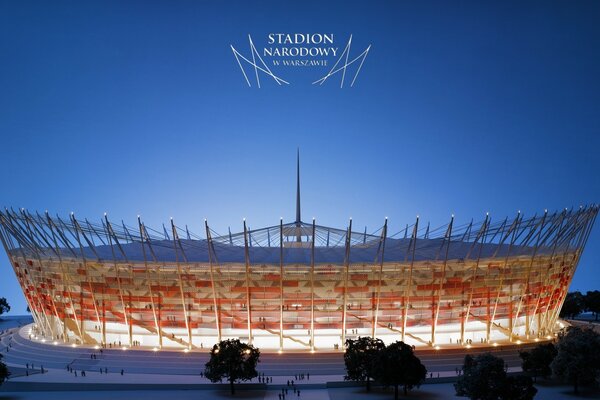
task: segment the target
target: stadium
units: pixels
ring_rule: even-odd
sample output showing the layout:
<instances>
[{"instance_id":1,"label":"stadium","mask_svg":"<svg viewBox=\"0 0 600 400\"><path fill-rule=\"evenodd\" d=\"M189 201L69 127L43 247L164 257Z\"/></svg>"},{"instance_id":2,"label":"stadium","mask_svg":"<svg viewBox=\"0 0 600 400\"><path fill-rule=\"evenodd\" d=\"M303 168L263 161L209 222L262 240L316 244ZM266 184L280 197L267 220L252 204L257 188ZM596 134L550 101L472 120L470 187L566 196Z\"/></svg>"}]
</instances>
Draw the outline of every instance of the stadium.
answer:
<instances>
[{"instance_id":1,"label":"stadium","mask_svg":"<svg viewBox=\"0 0 600 400\"><path fill-rule=\"evenodd\" d=\"M545 339L559 328L558 315L598 211L598 205L526 217L519 212L515 217L494 221L487 215L480 221L457 226L453 216L447 224L433 230L418 219L398 233L389 234L387 218L380 229L370 234L353 230L351 219L346 228L336 229L301 220L299 171L295 221L258 229L249 229L244 220L242 232L219 235L206 222L201 237L172 222L158 231L147 227L139 217L135 226L111 222L106 215L98 223L89 220L5 209L0 215L0 236L41 335L54 342L78 345L197 349L211 346L220 339L239 338L265 350L303 349L308 351L341 349L346 339L361 336L379 337L386 342L400 340L419 346L517 341Z\"/></svg>"}]
</instances>

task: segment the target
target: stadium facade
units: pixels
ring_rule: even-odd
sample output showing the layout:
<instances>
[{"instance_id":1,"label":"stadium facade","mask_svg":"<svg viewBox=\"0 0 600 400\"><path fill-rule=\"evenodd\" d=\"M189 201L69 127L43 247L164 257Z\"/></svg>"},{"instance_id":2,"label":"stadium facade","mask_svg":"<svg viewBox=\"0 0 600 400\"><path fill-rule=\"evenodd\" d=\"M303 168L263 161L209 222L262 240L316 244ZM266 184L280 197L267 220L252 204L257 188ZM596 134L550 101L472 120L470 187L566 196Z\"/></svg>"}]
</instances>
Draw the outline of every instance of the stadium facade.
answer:
<instances>
[{"instance_id":1,"label":"stadium facade","mask_svg":"<svg viewBox=\"0 0 600 400\"><path fill-rule=\"evenodd\" d=\"M457 226L453 218L445 225L435 230L417 220L397 234L389 234L387 220L376 233L356 232L351 223L343 230L301 221L299 179L295 222L251 230L244 221L243 232L218 235L206 223L202 238L173 223L159 232L146 227L139 217L136 226L117 224L105 217L97 223L75 218L10 210L0 212L0 236L38 328L50 340L95 345L111 344L193 348L206 347L221 339L236 337L261 347L274 349L301 348L309 350L339 348L347 338L369 335L389 341L400 339L416 345L428 345L542 338L555 333L559 312L598 211L597 205L527 217L519 213L512 219L493 221L487 214L481 222Z\"/></svg>"}]
</instances>

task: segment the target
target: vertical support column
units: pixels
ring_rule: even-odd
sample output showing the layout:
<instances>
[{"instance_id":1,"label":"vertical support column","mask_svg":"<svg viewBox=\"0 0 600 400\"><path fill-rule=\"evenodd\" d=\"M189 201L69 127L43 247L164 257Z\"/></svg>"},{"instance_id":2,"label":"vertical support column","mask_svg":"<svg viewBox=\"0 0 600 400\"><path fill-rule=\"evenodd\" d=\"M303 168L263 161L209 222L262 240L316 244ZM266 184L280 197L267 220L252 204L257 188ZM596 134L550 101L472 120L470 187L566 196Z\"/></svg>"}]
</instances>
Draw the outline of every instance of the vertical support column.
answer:
<instances>
[{"instance_id":1,"label":"vertical support column","mask_svg":"<svg viewBox=\"0 0 600 400\"><path fill-rule=\"evenodd\" d=\"M545 330L551 330L552 321L555 310L550 308L554 302L560 302L562 295L562 284L561 286L562 279L557 279L553 286L552 292L546 308L543 325ZM572 210L566 214L564 227L557 234L554 240L555 242L555 248L557 248L564 239L563 235L565 231L570 231L571 219L573 219ZM564 268L565 261L570 249L570 242L573 235L571 231L567 236L569 239L566 243L560 259L560 269L561 275ZM576 213L575 220L579 216ZM555 295L558 294L558 297Z\"/></svg>"},{"instance_id":2,"label":"vertical support column","mask_svg":"<svg viewBox=\"0 0 600 400\"><path fill-rule=\"evenodd\" d=\"M18 272L20 268L16 265L15 258L12 251L15 249L11 236L7 228L4 224L11 224L6 218L5 220L4 214L0 211L0 238L6 253L12 266L16 276L23 291L25 292L25 287L22 278L19 277L20 274ZM33 305L30 300L28 296L25 296L25 299L35 321L37 324L37 316L34 310Z\"/></svg>"},{"instance_id":3,"label":"vertical support column","mask_svg":"<svg viewBox=\"0 0 600 400\"><path fill-rule=\"evenodd\" d=\"M446 249L444 261L442 267L442 274L438 290L437 301L434 318L432 326L431 345L434 346L436 342L435 340L435 336L441 301L441 297L444 283L445 279L445 272L447 264L448 257L453 225L454 215L452 215L450 223L447 231L445 240L446 242Z\"/></svg>"},{"instance_id":4,"label":"vertical support column","mask_svg":"<svg viewBox=\"0 0 600 400\"><path fill-rule=\"evenodd\" d=\"M42 324L42 329L44 336L47 336L49 330L50 336L54 336L54 331L53 326L47 313L46 299L41 289L45 274L44 273L44 268L40 254L41 249L32 231L24 209L21 209L21 213L23 218L23 223L25 230L22 230L22 234L26 236L33 251L31 255L32 261L30 266L28 278L35 293L35 298L41 310L37 313L39 318L41 322L45 322L45 325ZM38 262L39 273L33 265L33 258L35 258ZM22 251L24 262L27 258L27 255ZM16 221L19 217L15 214L14 217ZM51 299L52 306L54 303L52 297ZM39 317L39 314L41 314L43 318Z\"/></svg>"},{"instance_id":5,"label":"vertical support column","mask_svg":"<svg viewBox=\"0 0 600 400\"><path fill-rule=\"evenodd\" d=\"M405 342L407 320L408 314L408 310L410 302L410 297L412 282L412 277L415 255L416 244L418 231L419 221L419 216L417 216L409 244L409 248L408 249L411 254L411 257L409 267L409 276L405 291L403 305L402 329L401 340ZM412 252L410 250L412 245Z\"/></svg>"},{"instance_id":6,"label":"vertical support column","mask_svg":"<svg viewBox=\"0 0 600 400\"><path fill-rule=\"evenodd\" d=\"M32 296L29 296L27 286L28 284L24 276L26 274L19 272L25 269L21 265L14 260L18 258L11 252L17 250L20 252L24 262L26 263L26 258L23 249L24 245L20 242L20 238L14 233L14 223L11 218L7 209L5 217L0 211L0 218L7 225L1 226L0 224L0 232L3 239L3 244L16 276L17 276L19 283L24 293L26 301L34 319L35 324L43 325L43 321L39 316L35 309ZM19 244L17 247L13 241L13 237ZM12 251L8 251L10 246ZM46 329L43 326L42 329Z\"/></svg>"},{"instance_id":7,"label":"vertical support column","mask_svg":"<svg viewBox=\"0 0 600 400\"><path fill-rule=\"evenodd\" d=\"M176 261L178 273L178 281L180 289L182 305L183 309L183 313L185 320L185 324L188 337L188 349L192 349L193 345L192 342L192 338L190 326L190 319L189 321L187 306L185 293L183 287L181 268L181 262L180 264L177 248L178 244L181 248L181 246L174 222L172 218L170 219L173 238Z\"/></svg>"},{"instance_id":8,"label":"vertical support column","mask_svg":"<svg viewBox=\"0 0 600 400\"><path fill-rule=\"evenodd\" d=\"M540 263L538 274L540 286L540 290L537 294L537 300L532 315L537 317L537 337L540 337L543 333L544 329L542 321L542 317L543 311L541 311L540 303L543 294L547 302L549 300L547 294L551 274L554 264L555 255L557 244L556 238L560 233L567 210L565 209L561 214L558 221L556 221L556 212L553 217L552 228L548 230L549 232L543 240L543 245L545 245L547 239L553 236L553 240L551 242L552 251L547 263ZM546 270L544 274L544 269Z\"/></svg>"},{"instance_id":9,"label":"vertical support column","mask_svg":"<svg viewBox=\"0 0 600 400\"><path fill-rule=\"evenodd\" d=\"M128 296L128 306L130 318L130 322L133 317L132 316L132 307L133 309L131 291L129 291ZM131 345L132 347L133 345L133 323L130 323L129 328L129 332L128 332ZM132 266L128 264L130 278L130 280L133 274L132 271Z\"/></svg>"},{"instance_id":10,"label":"vertical support column","mask_svg":"<svg viewBox=\"0 0 600 400\"><path fill-rule=\"evenodd\" d=\"M506 269L508 268L508 264L511 252L516 240L518 231L522 220L520 212L519 211L516 217L506 233L502 238L498 246L498 249L494 255L495 256L508 237L512 235L507 251L507 253L504 259L503 270L501 278L500 286L497 293L491 317L488 316L488 323L486 335L486 340L489 342L491 338L491 328L494 324L496 314L504 279ZM512 290L513 284L511 283L509 291L509 311L508 315L509 321L509 331L512 332ZM512 340L512 336L509 332L509 340Z\"/></svg>"},{"instance_id":11,"label":"vertical support column","mask_svg":"<svg viewBox=\"0 0 600 400\"><path fill-rule=\"evenodd\" d=\"M243 220L244 234L245 256L245 265L246 287L246 295L247 321L247 325L249 340L249 344L251 345L253 340L252 333L251 308L250 280L250 264L249 257L248 234L247 227L245 219Z\"/></svg>"},{"instance_id":12,"label":"vertical support column","mask_svg":"<svg viewBox=\"0 0 600 400\"><path fill-rule=\"evenodd\" d=\"M345 344L346 338L347 312L347 298L349 270L350 260L351 237L352 233L352 219L350 219L346 237L345 249L344 272L344 278L343 297L342 330L342 348Z\"/></svg>"},{"instance_id":13,"label":"vertical support column","mask_svg":"<svg viewBox=\"0 0 600 400\"><path fill-rule=\"evenodd\" d=\"M106 303L105 286L106 282L104 273L100 274L102 280L101 285L101 297L102 301L101 308L101 342L105 347L107 342L106 337ZM95 248L94 238L94 234L103 246L104 245L108 244L103 240L101 236L87 219L85 219L86 224L88 231L90 234L90 240L88 242L91 248ZM95 253L97 259L100 261L99 254ZM84 235L87 241L87 236Z\"/></svg>"},{"instance_id":14,"label":"vertical support column","mask_svg":"<svg viewBox=\"0 0 600 400\"><path fill-rule=\"evenodd\" d=\"M102 290L102 342L106 347L106 315L105 298L104 287Z\"/></svg>"},{"instance_id":15,"label":"vertical support column","mask_svg":"<svg viewBox=\"0 0 600 400\"><path fill-rule=\"evenodd\" d=\"M209 257L210 273L211 284L212 290L213 300L213 304L215 316L215 323L217 334L218 343L220 342L222 337L221 333L220 314L220 305L217 298L216 283L214 273L214 269L213 264L217 263L218 266L218 261L215 254L212 240L212 236L206 219L205 220L205 225Z\"/></svg>"},{"instance_id":16,"label":"vertical support column","mask_svg":"<svg viewBox=\"0 0 600 400\"><path fill-rule=\"evenodd\" d=\"M142 228L148 249L156 266L157 279L159 290L156 297L158 298L157 311L157 323L159 330L159 344L162 348L163 341L162 322L162 310L163 304L161 288L162 287L161 272L161 264L159 263L151 243L151 239L144 224L142 222ZM162 265L164 269L164 262ZM152 301L154 302L154 298Z\"/></svg>"},{"instance_id":17,"label":"vertical support column","mask_svg":"<svg viewBox=\"0 0 600 400\"><path fill-rule=\"evenodd\" d=\"M80 237L80 233L84 238L88 244L88 245L93 251L96 255L96 252L94 248L87 238L84 231L82 230L73 213L71 213L71 220L76 232L76 238L79 246L84 268L86 272L86 282L88 286L94 307L94 309L97 319L98 324L100 327L101 322L99 313L93 289L91 283L89 275L89 269L87 261Z\"/></svg>"},{"instance_id":18,"label":"vertical support column","mask_svg":"<svg viewBox=\"0 0 600 400\"><path fill-rule=\"evenodd\" d=\"M479 246L477 258L476 262L473 267L473 271L471 276L469 297L467 303L466 312L463 308L463 315L461 319L461 331L460 342L464 344L466 326L468 323L473 296L474 290L474 286L476 279L477 275L477 271L479 267L482 249L486 239L487 230L489 226L489 213L486 213L486 217L477 235L474 243L472 249L479 241ZM471 252L469 250L469 258Z\"/></svg>"},{"instance_id":19,"label":"vertical support column","mask_svg":"<svg viewBox=\"0 0 600 400\"><path fill-rule=\"evenodd\" d=\"M510 305L509 303L508 321L508 328L509 332L508 337L509 341L512 342L512 335L514 324L514 311L512 301L512 299L514 295L513 289L513 285L511 283L509 291ZM511 276L513 276L512 274L511 272Z\"/></svg>"},{"instance_id":20,"label":"vertical support column","mask_svg":"<svg viewBox=\"0 0 600 400\"><path fill-rule=\"evenodd\" d=\"M40 237L45 242L45 237L36 235L38 231L33 222L27 214L25 210L22 208L21 213L25 221L25 225L29 231L29 235L28 235L35 246L35 256L38 262L40 270L41 280L47 281L46 275L44 272L45 267L44 267L40 253L42 251L39 246L39 241ZM60 320L54 299L55 295L54 293L54 289L50 289L49 296L52 309L57 320ZM46 317L50 331L52 337L54 338L54 325L48 317ZM51 245L46 242L49 246Z\"/></svg>"},{"instance_id":21,"label":"vertical support column","mask_svg":"<svg viewBox=\"0 0 600 400\"><path fill-rule=\"evenodd\" d=\"M492 323L491 306L491 290L489 286L487 287L486 310L486 342L489 342L491 334ZM502 287L498 287L496 290L500 291Z\"/></svg>"},{"instance_id":22,"label":"vertical support column","mask_svg":"<svg viewBox=\"0 0 600 400\"><path fill-rule=\"evenodd\" d=\"M559 316L559 312L563 305L566 298L566 292L568 287L569 287L574 275L574 270L578 263L582 253L582 249L585 247L598 212L598 205L592 205L587 210L579 212L585 215L583 224L580 230L579 235L575 235L575 237L580 236L576 238L575 251L573 258L572 265L573 273L571 273L565 288L564 289L564 293L559 305L556 309L550 326L554 326ZM573 237L569 240L572 241Z\"/></svg>"},{"instance_id":23,"label":"vertical support column","mask_svg":"<svg viewBox=\"0 0 600 400\"><path fill-rule=\"evenodd\" d=\"M539 228L536 241L530 262L527 271L527 276L525 284L521 292L519 301L517 309L515 316L515 320L518 324L519 313L520 313L524 297L529 296L529 285L531 270L533 266L539 245L541 234L544 228L547 215L547 211L546 209L540 223L534 228L534 231ZM529 310L526 310L525 315L525 334L527 339L529 339L530 332L529 331L530 325L529 314ZM511 338L514 332L511 330ZM527 302L528 305L528 299Z\"/></svg>"},{"instance_id":24,"label":"vertical support column","mask_svg":"<svg viewBox=\"0 0 600 400\"><path fill-rule=\"evenodd\" d=\"M375 310L372 323L372 328L371 337L376 339L378 321L378 317L380 305L381 284L382 280L385 249L387 234L387 225L388 221L386 216L382 232L381 243L380 247L381 249L381 257L379 265L378 283L376 293L376 303ZM365 238L366 236L366 229L365 231Z\"/></svg>"},{"instance_id":25,"label":"vertical support column","mask_svg":"<svg viewBox=\"0 0 600 400\"><path fill-rule=\"evenodd\" d=\"M51 233L53 243L55 247L61 271L63 282L63 290L68 293L69 302L73 311L76 326L79 330L79 327L77 315L74 309L74 304L71 291L71 287L67 283L67 274L65 273L63 261L58 243L56 236L58 233L58 229L46 211L46 217ZM69 340L68 339L68 334L66 322L67 316L66 309L66 305L64 312L65 317L65 321L63 323L63 336L65 341ZM79 337L83 343L83 335L81 331L79 331ZM57 230L55 234L55 229Z\"/></svg>"},{"instance_id":26,"label":"vertical support column","mask_svg":"<svg viewBox=\"0 0 600 400\"><path fill-rule=\"evenodd\" d=\"M145 228L141 221L139 214L138 216L138 225L140 236L140 244L141 244L144 263L148 288L150 294L152 310L159 347L162 348L162 332L157 317L156 306L154 300L154 296L151 279L150 280L149 268L145 246L146 239L148 239L145 234Z\"/></svg>"},{"instance_id":27,"label":"vertical support column","mask_svg":"<svg viewBox=\"0 0 600 400\"><path fill-rule=\"evenodd\" d=\"M126 307L123 294L120 276L120 272L116 257L116 255L113 244L113 240L115 240L118 246L118 241L116 241L116 236L112 230L112 226L109 221L105 212L104 216L109 244L111 249L117 282L118 283L119 295L121 303L123 309L124 321L126 325L129 333L131 331L130 327L131 323L128 317L128 307ZM130 334L129 338L130 346L132 345L132 338Z\"/></svg>"},{"instance_id":28,"label":"vertical support column","mask_svg":"<svg viewBox=\"0 0 600 400\"><path fill-rule=\"evenodd\" d=\"M77 260L77 256L72 245L72 244L65 233L65 229L72 237L74 237L73 233L67 225L57 216L58 224L54 224L58 235L63 243L67 248L73 256L72 264L78 269ZM79 287L79 291L80 301L79 300L80 315L78 319L76 317L76 322L80 336L81 342L85 343L84 317L83 302L83 298L82 294L83 288L82 281L79 279L74 282ZM79 277L79 274L76 272L75 274L71 275L71 277ZM77 316L73 302L73 309L75 317ZM60 224L61 228L58 228Z\"/></svg>"},{"instance_id":29,"label":"vertical support column","mask_svg":"<svg viewBox=\"0 0 600 400\"><path fill-rule=\"evenodd\" d=\"M284 219L280 218L280 227L279 231L280 247L280 308L279 306L280 311L280 315L279 320L280 324L279 335L279 352L283 351L283 318L284 300L283 277L284 273L283 264L283 220Z\"/></svg>"},{"instance_id":30,"label":"vertical support column","mask_svg":"<svg viewBox=\"0 0 600 400\"><path fill-rule=\"evenodd\" d=\"M312 232L311 255L311 270L310 274L311 296L311 312L310 339L310 350L313 351L315 350L314 337L315 306L314 301L314 295L315 297L314 288L314 284L315 262L315 237L316 225L314 217L312 223Z\"/></svg>"},{"instance_id":31,"label":"vertical support column","mask_svg":"<svg viewBox=\"0 0 600 400\"><path fill-rule=\"evenodd\" d=\"M84 326L85 317L83 311L84 310L83 305L83 291L80 287L79 297L80 317L81 317L79 322L80 326L79 330L82 332L85 332L85 324ZM83 344L84 343L86 341L82 340Z\"/></svg>"}]
</instances>

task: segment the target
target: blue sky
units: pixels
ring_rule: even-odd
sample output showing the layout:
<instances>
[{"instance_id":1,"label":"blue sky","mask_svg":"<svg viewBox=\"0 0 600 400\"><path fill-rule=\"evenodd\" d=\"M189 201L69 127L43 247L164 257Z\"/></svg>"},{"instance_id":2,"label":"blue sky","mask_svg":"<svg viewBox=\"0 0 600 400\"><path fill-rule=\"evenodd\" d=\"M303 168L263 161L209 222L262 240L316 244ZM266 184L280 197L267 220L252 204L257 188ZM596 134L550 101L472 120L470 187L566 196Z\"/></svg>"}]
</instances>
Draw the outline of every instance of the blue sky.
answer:
<instances>
[{"instance_id":1,"label":"blue sky","mask_svg":"<svg viewBox=\"0 0 600 400\"><path fill-rule=\"evenodd\" d=\"M418 214L435 227L446 223L453 212L460 223L483 218L487 210L496 221L521 210L527 215L600 201L600 137L600 2L384 2L362 1L319 2L243 1L203 2L58 2L0 0L0 164L3 182L0 205L100 219L106 210L112 219L133 223L138 213L152 227L171 218L201 233L204 217L215 231L240 230L244 216L252 229L294 218L296 147L301 147L303 219L315 217L320 224L345 227L350 216L360 229L376 230L388 215L392 231L398 231ZM281 87L263 77L261 89L247 87L229 45L249 56L247 37L250 33L259 49L270 32L333 32L340 47L352 33L355 52L373 45L354 87L339 88L339 79L317 87L309 84L327 72L327 68L278 69L293 84ZM573 282L573 290L600 289L600 228L595 226ZM0 295L8 298L16 314L24 312L25 302L4 253L0 257Z\"/></svg>"}]
</instances>

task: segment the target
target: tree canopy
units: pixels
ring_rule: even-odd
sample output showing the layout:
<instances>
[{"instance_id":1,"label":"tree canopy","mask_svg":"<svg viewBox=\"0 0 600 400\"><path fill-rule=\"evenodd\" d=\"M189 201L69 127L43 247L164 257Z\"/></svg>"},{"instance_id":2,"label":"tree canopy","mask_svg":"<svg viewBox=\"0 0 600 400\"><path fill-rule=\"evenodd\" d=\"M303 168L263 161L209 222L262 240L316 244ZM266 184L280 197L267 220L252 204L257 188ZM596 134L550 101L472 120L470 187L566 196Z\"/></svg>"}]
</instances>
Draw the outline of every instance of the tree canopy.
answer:
<instances>
[{"instance_id":1,"label":"tree canopy","mask_svg":"<svg viewBox=\"0 0 600 400\"><path fill-rule=\"evenodd\" d=\"M534 387L530 377L521 375L516 376L507 376L504 391L501 399L508 400L530 400L534 398L538 390Z\"/></svg>"},{"instance_id":2,"label":"tree canopy","mask_svg":"<svg viewBox=\"0 0 600 400\"><path fill-rule=\"evenodd\" d=\"M395 399L398 400L398 387L402 385L405 396L410 389L416 386L418 387L425 380L427 373L427 369L421 362L419 358L415 355L411 346L401 341L397 341L380 350L376 361L375 372L376 379L385 386L393 386L395 390Z\"/></svg>"},{"instance_id":3,"label":"tree canopy","mask_svg":"<svg viewBox=\"0 0 600 400\"><path fill-rule=\"evenodd\" d=\"M595 317L595 320L598 320L598 315L600 312L600 291L596 290L594 291L588 291L585 296L585 309L593 313Z\"/></svg>"},{"instance_id":4,"label":"tree canopy","mask_svg":"<svg viewBox=\"0 0 600 400\"><path fill-rule=\"evenodd\" d=\"M583 295L578 291L574 292L571 292L566 295L565 300L559 314L562 318L568 317L573 318L578 315L584 310L585 306L585 299Z\"/></svg>"},{"instance_id":5,"label":"tree canopy","mask_svg":"<svg viewBox=\"0 0 600 400\"><path fill-rule=\"evenodd\" d=\"M489 353L485 353L475 357L467 355L462 369L463 373L455 384L456 396L466 396L473 400L531 400L537 392L530 377L525 376L515 377L508 377L506 371L504 362L501 358L494 356Z\"/></svg>"},{"instance_id":6,"label":"tree canopy","mask_svg":"<svg viewBox=\"0 0 600 400\"><path fill-rule=\"evenodd\" d=\"M367 391L370 391L370 381L375 378L375 365L380 351L384 349L385 345L381 339L376 339L369 337L360 337L356 340L350 339L346 340L345 347L344 359L346 370L346 374L344 378L347 380L352 380L362 382L366 382Z\"/></svg>"},{"instance_id":7,"label":"tree canopy","mask_svg":"<svg viewBox=\"0 0 600 400\"><path fill-rule=\"evenodd\" d=\"M557 347L558 352L551 365L552 370L555 376L573 385L575 393L578 393L579 386L594 383L600 372L600 335L590 329L583 329L575 327L569 327L565 333L560 335Z\"/></svg>"},{"instance_id":8,"label":"tree canopy","mask_svg":"<svg viewBox=\"0 0 600 400\"><path fill-rule=\"evenodd\" d=\"M522 367L523 371L528 373L536 379L539 376L546 378L552 374L551 364L557 354L557 350L553 343L549 343L545 344L541 344L537 346L529 351L522 351L518 353L522 360Z\"/></svg>"},{"instance_id":9,"label":"tree canopy","mask_svg":"<svg viewBox=\"0 0 600 400\"><path fill-rule=\"evenodd\" d=\"M10 306L5 298L1 297L3 298L0 298L0 315L1 315L10 311Z\"/></svg>"},{"instance_id":10,"label":"tree canopy","mask_svg":"<svg viewBox=\"0 0 600 400\"><path fill-rule=\"evenodd\" d=\"M254 378L258 376L256 369L257 363L259 362L260 350L251 345L241 342L237 339L224 340L214 345L210 353L210 360L206 363L204 375L212 382L220 382L224 379L230 382L231 394L235 394L234 383L238 381L246 381Z\"/></svg>"},{"instance_id":11,"label":"tree canopy","mask_svg":"<svg viewBox=\"0 0 600 400\"><path fill-rule=\"evenodd\" d=\"M9 374L10 374L6 365L1 361L2 359L2 355L0 354L0 385L8 378Z\"/></svg>"}]
</instances>

